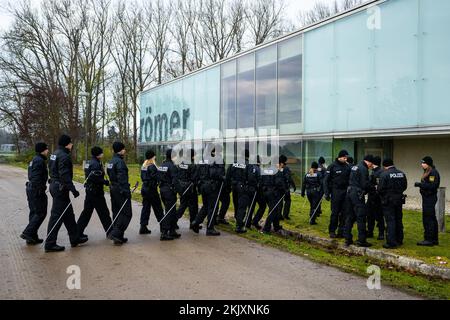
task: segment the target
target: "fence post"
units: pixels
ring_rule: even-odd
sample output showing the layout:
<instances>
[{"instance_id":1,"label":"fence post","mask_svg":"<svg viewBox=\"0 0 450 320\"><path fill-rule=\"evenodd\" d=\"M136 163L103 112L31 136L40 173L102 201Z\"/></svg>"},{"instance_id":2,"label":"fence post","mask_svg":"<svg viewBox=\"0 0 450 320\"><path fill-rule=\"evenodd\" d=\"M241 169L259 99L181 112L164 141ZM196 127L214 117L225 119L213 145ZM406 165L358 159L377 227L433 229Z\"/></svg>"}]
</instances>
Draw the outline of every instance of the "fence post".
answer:
<instances>
[{"instance_id":1,"label":"fence post","mask_svg":"<svg viewBox=\"0 0 450 320\"><path fill-rule=\"evenodd\" d=\"M438 193L438 200L436 206L436 216L437 216L439 232L444 233L446 232L445 223L446 217L445 213L446 195L446 188L439 188Z\"/></svg>"}]
</instances>

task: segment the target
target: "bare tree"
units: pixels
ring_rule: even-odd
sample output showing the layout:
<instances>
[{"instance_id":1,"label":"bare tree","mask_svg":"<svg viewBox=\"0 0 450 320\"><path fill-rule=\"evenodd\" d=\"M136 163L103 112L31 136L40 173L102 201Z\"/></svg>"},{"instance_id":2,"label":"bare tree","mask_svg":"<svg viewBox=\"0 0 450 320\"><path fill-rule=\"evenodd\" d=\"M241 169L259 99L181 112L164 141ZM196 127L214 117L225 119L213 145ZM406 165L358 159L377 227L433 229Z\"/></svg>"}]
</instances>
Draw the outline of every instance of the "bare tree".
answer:
<instances>
[{"instance_id":1,"label":"bare tree","mask_svg":"<svg viewBox=\"0 0 450 320\"><path fill-rule=\"evenodd\" d=\"M346 11L359 5L367 0L335 0L331 3L323 1L315 3L312 9L304 12L300 12L299 16L299 20L302 27L310 25L330 17L344 11Z\"/></svg>"}]
</instances>

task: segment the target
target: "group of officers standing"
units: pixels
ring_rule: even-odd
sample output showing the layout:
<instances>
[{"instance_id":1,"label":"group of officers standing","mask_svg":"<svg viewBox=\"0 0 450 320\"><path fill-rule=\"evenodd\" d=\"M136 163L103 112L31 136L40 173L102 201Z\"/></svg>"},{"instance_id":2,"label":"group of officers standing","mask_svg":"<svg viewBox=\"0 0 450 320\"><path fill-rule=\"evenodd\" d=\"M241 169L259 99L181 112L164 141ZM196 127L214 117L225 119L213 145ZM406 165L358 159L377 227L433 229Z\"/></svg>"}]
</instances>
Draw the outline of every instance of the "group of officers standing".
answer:
<instances>
[{"instance_id":1,"label":"group of officers standing","mask_svg":"<svg viewBox=\"0 0 450 320\"><path fill-rule=\"evenodd\" d=\"M172 150L167 150L165 162L157 166L155 152L151 149L145 153L146 159L141 168L143 206L140 219L140 234L150 234L148 227L152 208L160 227L161 241L180 239L178 220L189 210L190 228L194 233L199 233L206 218L206 236L220 236L215 226L219 224L229 224L226 219L232 196L234 207L237 233L244 233L253 227L265 233L278 232L282 229L280 220L289 219L291 201L290 190L297 191L285 156L280 156L278 167L265 169L261 165L258 157L257 165L249 163L249 151L245 150L245 161L228 165L206 160L195 165L195 151L191 150L190 161L184 161L175 166ZM82 213L76 222L70 196L71 192L76 199L80 195L73 183L73 166L70 153L74 144L69 136L63 134L58 141L58 149L47 159L49 152L46 143L36 143L36 155L29 164L26 191L30 211L29 224L20 236L30 245L44 244L46 253L64 251L65 247L57 245L57 235L63 223L66 228L73 248L90 240L84 232L95 209L107 236L116 245L122 245L129 240L124 236L132 217L131 197L137 186L131 191L128 168L124 160L126 151L123 143L116 141L113 145L114 156L106 167L107 179L102 162L103 150L97 146L91 149L92 158L84 166L86 196ZM310 203L310 224L316 224L316 218L320 216L322 199L331 200L332 211L329 229L331 238L345 238L347 246L353 243L351 230L356 221L358 228L357 246L369 247L367 239L373 236L374 225L378 222L379 240L384 240L385 221L387 225L387 239L386 248L395 248L403 244L402 206L405 199L403 193L407 187L406 175L395 167L391 159L386 159L383 163L384 171L380 166L382 160L369 155L357 166L349 165L348 151L342 150L335 162L326 168L324 158L313 164L303 180L302 197L307 196ZM423 198L423 218L426 240L418 244L426 246L438 245L437 224L434 208L436 204L440 178L431 158L426 156L422 162L424 173L420 183L416 183L415 187L420 187ZM38 231L47 216L47 180L53 200L46 239L39 239ZM110 187L112 218L106 203L104 186ZM259 225L268 207L268 213L264 226ZM198 194L202 197L203 206L199 211ZM211 151L211 159L215 159L215 150ZM368 203L364 200L368 193ZM180 203L177 209L178 195ZM258 208L255 215L256 203Z\"/></svg>"}]
</instances>

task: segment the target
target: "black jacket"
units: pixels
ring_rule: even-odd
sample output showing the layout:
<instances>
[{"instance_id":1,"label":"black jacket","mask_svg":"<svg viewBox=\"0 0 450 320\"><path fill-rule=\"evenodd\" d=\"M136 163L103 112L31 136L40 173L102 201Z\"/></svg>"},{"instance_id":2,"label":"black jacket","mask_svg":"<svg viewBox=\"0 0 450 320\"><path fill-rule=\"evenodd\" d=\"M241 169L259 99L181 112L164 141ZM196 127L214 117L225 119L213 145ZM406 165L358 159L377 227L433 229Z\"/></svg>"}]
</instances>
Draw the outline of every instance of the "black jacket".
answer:
<instances>
[{"instance_id":1,"label":"black jacket","mask_svg":"<svg viewBox=\"0 0 450 320\"><path fill-rule=\"evenodd\" d=\"M110 179L112 189L116 188L125 196L131 196L129 180L128 168L122 156L118 154L114 154L112 160L108 163L107 168L107 173Z\"/></svg>"},{"instance_id":2,"label":"black jacket","mask_svg":"<svg viewBox=\"0 0 450 320\"><path fill-rule=\"evenodd\" d=\"M383 172L380 176L378 187L378 192L383 199L390 195L398 195L396 196L402 195L407 188L407 179L406 175L395 167L391 167Z\"/></svg>"},{"instance_id":3,"label":"black jacket","mask_svg":"<svg viewBox=\"0 0 450 320\"><path fill-rule=\"evenodd\" d=\"M296 189L296 187L295 183L293 179L293 174L291 170L287 165L286 167L284 167L282 172L283 172L286 182L285 181L286 185L287 193L291 187L295 189Z\"/></svg>"},{"instance_id":4,"label":"black jacket","mask_svg":"<svg viewBox=\"0 0 450 320\"><path fill-rule=\"evenodd\" d=\"M326 196L331 194L335 190L342 190L346 191L348 187L351 168L347 163L342 163L337 160L331 164L327 169L326 173L324 177L323 182L324 193Z\"/></svg>"},{"instance_id":5,"label":"black jacket","mask_svg":"<svg viewBox=\"0 0 450 320\"><path fill-rule=\"evenodd\" d=\"M28 179L29 183L28 186L33 189L40 190L45 190L48 179L48 171L46 163L47 158L45 156L38 154L33 159L30 163L28 169Z\"/></svg>"},{"instance_id":6,"label":"black jacket","mask_svg":"<svg viewBox=\"0 0 450 320\"><path fill-rule=\"evenodd\" d=\"M105 174L104 170L103 165L100 160L95 157L94 156L91 160L86 163L84 169L85 173L85 177L87 180L85 185L87 194L88 193L103 194L104 192L103 186L109 186L109 182L105 178Z\"/></svg>"},{"instance_id":7,"label":"black jacket","mask_svg":"<svg viewBox=\"0 0 450 320\"><path fill-rule=\"evenodd\" d=\"M74 192L76 189L73 183L73 165L71 157L69 150L63 147L59 147L50 157L49 164L48 164L51 183L60 183L63 187L63 189L68 190Z\"/></svg>"},{"instance_id":8,"label":"black jacket","mask_svg":"<svg viewBox=\"0 0 450 320\"><path fill-rule=\"evenodd\" d=\"M369 170L368 167L364 161L362 161L357 165L352 167L349 180L349 187L356 189L363 192L364 194L369 193L370 189Z\"/></svg>"},{"instance_id":9,"label":"black jacket","mask_svg":"<svg viewBox=\"0 0 450 320\"><path fill-rule=\"evenodd\" d=\"M304 196L306 192L316 191L317 192L321 192L322 190L323 181L323 176L321 172L317 170L313 173L309 173L305 175L303 182L302 189L302 196Z\"/></svg>"},{"instance_id":10,"label":"black jacket","mask_svg":"<svg viewBox=\"0 0 450 320\"><path fill-rule=\"evenodd\" d=\"M426 196L433 195L437 194L437 192L440 186L440 175L436 168L433 167L428 177L422 180L420 184L420 192L421 194Z\"/></svg>"},{"instance_id":11,"label":"black jacket","mask_svg":"<svg viewBox=\"0 0 450 320\"><path fill-rule=\"evenodd\" d=\"M157 189L158 185L158 170L156 166L157 165L152 164L148 166L142 166L141 169L141 179L143 183L143 188L154 190Z\"/></svg>"},{"instance_id":12,"label":"black jacket","mask_svg":"<svg viewBox=\"0 0 450 320\"><path fill-rule=\"evenodd\" d=\"M178 177L177 169L173 161L169 161L167 160L159 167L158 168L158 180L161 188L169 187L171 189L175 192L176 192L175 187L176 187L177 175Z\"/></svg>"}]
</instances>

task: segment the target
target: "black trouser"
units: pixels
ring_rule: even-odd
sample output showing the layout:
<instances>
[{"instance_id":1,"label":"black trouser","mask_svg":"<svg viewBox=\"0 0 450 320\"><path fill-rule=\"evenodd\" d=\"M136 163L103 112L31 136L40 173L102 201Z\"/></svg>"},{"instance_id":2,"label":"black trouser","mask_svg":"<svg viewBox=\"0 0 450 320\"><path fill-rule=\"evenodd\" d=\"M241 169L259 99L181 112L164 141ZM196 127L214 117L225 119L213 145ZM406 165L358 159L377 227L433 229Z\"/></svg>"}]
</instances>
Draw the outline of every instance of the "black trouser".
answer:
<instances>
[{"instance_id":1,"label":"black trouser","mask_svg":"<svg viewBox=\"0 0 450 320\"><path fill-rule=\"evenodd\" d=\"M127 229L132 218L132 206L130 197L125 197L120 191L118 187L111 186L110 188L112 208L113 220L116 219L111 234L114 238L122 239L126 230ZM122 211L119 210L123 207ZM118 213L120 215L117 217Z\"/></svg>"},{"instance_id":2,"label":"black trouser","mask_svg":"<svg viewBox=\"0 0 450 320\"><path fill-rule=\"evenodd\" d=\"M438 243L439 239L438 234L438 225L435 208L437 201L437 194L433 194L431 195L422 195L423 205L423 215L424 239L431 242Z\"/></svg>"},{"instance_id":3,"label":"black trouser","mask_svg":"<svg viewBox=\"0 0 450 320\"><path fill-rule=\"evenodd\" d=\"M50 183L50 193L53 199L53 202L48 226L46 246L47 247L51 246L56 244L57 240L57 236L60 229L63 223L67 229L71 243L76 243L78 240L78 231L73 208L70 202L69 190L60 190L60 184L56 182ZM67 207L67 210L65 212L64 211ZM62 218L60 217L64 213Z\"/></svg>"},{"instance_id":4,"label":"black trouser","mask_svg":"<svg viewBox=\"0 0 450 320\"><path fill-rule=\"evenodd\" d=\"M382 210L383 208L383 214L386 221L387 231L387 244L393 246L397 246L403 244L404 235L402 217L403 219L402 206L402 195L388 195L383 201Z\"/></svg>"},{"instance_id":5,"label":"black trouser","mask_svg":"<svg viewBox=\"0 0 450 320\"><path fill-rule=\"evenodd\" d=\"M23 232L24 234L37 239L38 237L38 231L45 219L47 214L48 198L45 192L45 189L38 189L27 187L26 191L29 209L30 210L29 217L29 223Z\"/></svg>"},{"instance_id":6,"label":"black trouser","mask_svg":"<svg viewBox=\"0 0 450 320\"><path fill-rule=\"evenodd\" d=\"M140 224L142 226L148 226L150 217L151 210L153 207L153 211L158 222L160 222L164 215L164 212L162 207L161 200L156 187L154 188L150 188L142 187L141 193L143 201L142 200L143 207L141 211Z\"/></svg>"},{"instance_id":7,"label":"black trouser","mask_svg":"<svg viewBox=\"0 0 450 320\"><path fill-rule=\"evenodd\" d=\"M161 198L164 205L165 211L165 217L161 224L161 230L165 232L165 231L176 232L176 227L178 220L176 204L177 200L177 195L173 189L166 185L160 187Z\"/></svg>"},{"instance_id":8,"label":"black trouser","mask_svg":"<svg viewBox=\"0 0 450 320\"><path fill-rule=\"evenodd\" d=\"M256 199L253 205L250 209L250 216L248 220L249 222L247 226L248 227L250 227L250 223L254 225L258 225L262 218L264 214L267 207L267 203L264 194L262 190L258 190L256 197ZM252 219L256 206L257 203L258 205L258 209L253 219Z\"/></svg>"},{"instance_id":9,"label":"black trouser","mask_svg":"<svg viewBox=\"0 0 450 320\"><path fill-rule=\"evenodd\" d=\"M219 211L218 214L218 219L220 220L224 220L230 206L230 200L231 202L230 194L230 190L224 189L223 189L221 194L219 200L221 204L220 207L220 211L218 207L217 210Z\"/></svg>"},{"instance_id":10,"label":"black trouser","mask_svg":"<svg viewBox=\"0 0 450 320\"><path fill-rule=\"evenodd\" d=\"M269 210L269 214L266 220L263 230L270 233L272 225L273 225L275 231L279 231L281 228L279 223L282 212L282 204L283 200L282 199L283 193L278 192L274 189L270 188L263 193L267 202Z\"/></svg>"},{"instance_id":11,"label":"black trouser","mask_svg":"<svg viewBox=\"0 0 450 320\"><path fill-rule=\"evenodd\" d=\"M322 203L320 203L319 207L316 214L318 218L322 213ZM321 200L324 196L324 192L322 191L320 191L320 198Z\"/></svg>"},{"instance_id":12,"label":"black trouser","mask_svg":"<svg viewBox=\"0 0 450 320\"><path fill-rule=\"evenodd\" d=\"M92 216L93 212L95 208L103 227L106 232L112 223L109 210L106 203L105 197L103 192L93 193L87 192L84 204L84 209L81 214L78 220L77 224L78 228L79 236L83 235L84 232Z\"/></svg>"},{"instance_id":13,"label":"black trouser","mask_svg":"<svg viewBox=\"0 0 450 320\"><path fill-rule=\"evenodd\" d=\"M199 225L203 223L207 216L207 229L209 230L214 229L215 221L215 215L214 208L217 204L219 195L218 193L219 191L214 189L209 192L202 193L203 206L199 213L195 219L194 224ZM217 208L216 211L217 213Z\"/></svg>"},{"instance_id":14,"label":"black trouser","mask_svg":"<svg viewBox=\"0 0 450 320\"><path fill-rule=\"evenodd\" d=\"M235 210L235 214L236 226L239 229L244 227L245 222L244 220L251 202L251 196L248 191L244 190L243 188L237 187L235 192L233 193L238 195L237 196L237 210Z\"/></svg>"},{"instance_id":15,"label":"black trouser","mask_svg":"<svg viewBox=\"0 0 450 320\"><path fill-rule=\"evenodd\" d=\"M334 234L338 230L338 235L343 235L344 231L345 219L345 206L347 193L347 189L333 189L331 196L331 213L329 229L329 234Z\"/></svg>"},{"instance_id":16,"label":"black trouser","mask_svg":"<svg viewBox=\"0 0 450 320\"><path fill-rule=\"evenodd\" d=\"M367 216L365 200L362 192L358 191L354 189L350 189L347 196L347 205L344 236L347 241L352 241L352 229L356 220L358 232L358 242L365 243L367 239L366 232L366 218Z\"/></svg>"},{"instance_id":17,"label":"black trouser","mask_svg":"<svg viewBox=\"0 0 450 320\"><path fill-rule=\"evenodd\" d=\"M181 199L180 202L180 207L178 208L177 215L178 219L182 218L187 208L188 209L189 209L190 220L191 224L195 219L198 213L198 195L196 189L195 191L195 187L191 187L186 193L184 196L180 194Z\"/></svg>"},{"instance_id":18,"label":"black trouser","mask_svg":"<svg viewBox=\"0 0 450 320\"><path fill-rule=\"evenodd\" d=\"M318 213L319 208L318 207L320 202L322 198L322 193L319 191L314 190L310 191L307 190L307 194L308 200L310 204L310 218L311 222L315 222L319 212Z\"/></svg>"},{"instance_id":19,"label":"black trouser","mask_svg":"<svg viewBox=\"0 0 450 320\"><path fill-rule=\"evenodd\" d=\"M380 235L384 235L385 231L385 223L383 214L383 210L380 199L378 195L373 195L369 194L368 198L367 207L367 230L368 234L373 234L376 222L378 230Z\"/></svg>"},{"instance_id":20,"label":"black trouser","mask_svg":"<svg viewBox=\"0 0 450 320\"><path fill-rule=\"evenodd\" d=\"M283 217L285 218L289 218L290 211L291 205L291 196L290 191L287 191L285 194L283 210Z\"/></svg>"}]
</instances>

